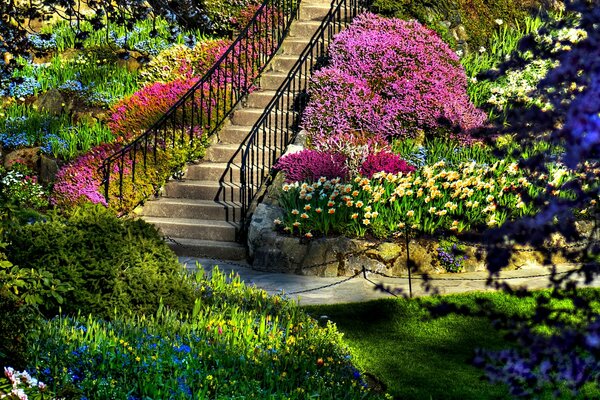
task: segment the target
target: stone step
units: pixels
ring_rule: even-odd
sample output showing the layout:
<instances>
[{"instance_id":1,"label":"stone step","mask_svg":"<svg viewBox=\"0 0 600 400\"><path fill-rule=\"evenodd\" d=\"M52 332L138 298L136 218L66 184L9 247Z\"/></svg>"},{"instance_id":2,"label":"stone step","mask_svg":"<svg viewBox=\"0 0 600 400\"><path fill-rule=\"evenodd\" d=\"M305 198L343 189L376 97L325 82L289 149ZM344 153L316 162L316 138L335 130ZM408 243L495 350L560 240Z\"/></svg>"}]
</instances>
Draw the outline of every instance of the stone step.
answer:
<instances>
[{"instance_id":1,"label":"stone step","mask_svg":"<svg viewBox=\"0 0 600 400\"><path fill-rule=\"evenodd\" d=\"M236 109L230 119L232 125L249 126L253 126L262 114L264 109L256 108L240 108Z\"/></svg>"},{"instance_id":2,"label":"stone step","mask_svg":"<svg viewBox=\"0 0 600 400\"><path fill-rule=\"evenodd\" d=\"M184 180L201 180L239 183L241 180L241 170L239 164L229 163L201 162L203 163L188 166L187 170L184 176ZM262 169L262 165L257 165L252 168L255 170L254 176L256 177ZM266 175L269 171L265 171Z\"/></svg>"},{"instance_id":3,"label":"stone step","mask_svg":"<svg viewBox=\"0 0 600 400\"><path fill-rule=\"evenodd\" d=\"M172 237L229 242L235 242L240 225L236 223L232 222L209 220L181 218L144 217L142 218L147 222L156 226L163 236Z\"/></svg>"},{"instance_id":4,"label":"stone step","mask_svg":"<svg viewBox=\"0 0 600 400\"><path fill-rule=\"evenodd\" d=\"M219 202L203 200L162 197L157 200L147 201L144 205L142 213L143 216L154 217L183 218L190 218L212 220L217 220L239 222L241 213L241 204L233 202Z\"/></svg>"},{"instance_id":5,"label":"stone step","mask_svg":"<svg viewBox=\"0 0 600 400\"><path fill-rule=\"evenodd\" d=\"M229 123L217 132L217 136L220 143L242 143L249 134L252 129L252 126L234 125Z\"/></svg>"},{"instance_id":6,"label":"stone step","mask_svg":"<svg viewBox=\"0 0 600 400\"><path fill-rule=\"evenodd\" d=\"M263 75L260 79L260 87L264 90L278 90L281 85L287 76L287 74L280 72L270 72Z\"/></svg>"},{"instance_id":7,"label":"stone step","mask_svg":"<svg viewBox=\"0 0 600 400\"><path fill-rule=\"evenodd\" d=\"M282 54L276 56L271 63L270 67L272 71L288 73L298 60L298 56ZM273 91L272 95L276 94Z\"/></svg>"},{"instance_id":8,"label":"stone step","mask_svg":"<svg viewBox=\"0 0 600 400\"><path fill-rule=\"evenodd\" d=\"M299 56L309 43L310 37L291 37L290 34L282 44L279 54L292 55Z\"/></svg>"},{"instance_id":9,"label":"stone step","mask_svg":"<svg viewBox=\"0 0 600 400\"><path fill-rule=\"evenodd\" d=\"M183 180L181 181L170 181L165 185L163 195L167 197L206 200L230 202L239 202L241 197L240 190L240 183L223 182L199 180Z\"/></svg>"},{"instance_id":10,"label":"stone step","mask_svg":"<svg viewBox=\"0 0 600 400\"><path fill-rule=\"evenodd\" d=\"M331 8L329 4L311 3L311 4L303 2L300 7L298 21L322 21Z\"/></svg>"},{"instance_id":11,"label":"stone step","mask_svg":"<svg viewBox=\"0 0 600 400\"><path fill-rule=\"evenodd\" d=\"M214 162L231 162L240 164L244 147L242 145L233 143L234 144L226 143L218 143L210 146L207 150L205 155L204 160Z\"/></svg>"},{"instance_id":12,"label":"stone step","mask_svg":"<svg viewBox=\"0 0 600 400\"><path fill-rule=\"evenodd\" d=\"M247 259L247 250L245 246L239 243L233 242L224 242L209 240L203 240L171 237L166 241L170 248L180 257L211 258L222 260L227 260L238 261Z\"/></svg>"},{"instance_id":13,"label":"stone step","mask_svg":"<svg viewBox=\"0 0 600 400\"><path fill-rule=\"evenodd\" d=\"M257 108L264 109L269 103L273 97L277 92L273 90L258 90L249 94L247 98L244 103L245 106L251 108Z\"/></svg>"},{"instance_id":14,"label":"stone step","mask_svg":"<svg viewBox=\"0 0 600 400\"><path fill-rule=\"evenodd\" d=\"M321 25L321 21L299 21L291 25L289 34L289 38L302 38L308 43L310 39ZM299 54L303 51L305 46L297 53Z\"/></svg>"}]
</instances>

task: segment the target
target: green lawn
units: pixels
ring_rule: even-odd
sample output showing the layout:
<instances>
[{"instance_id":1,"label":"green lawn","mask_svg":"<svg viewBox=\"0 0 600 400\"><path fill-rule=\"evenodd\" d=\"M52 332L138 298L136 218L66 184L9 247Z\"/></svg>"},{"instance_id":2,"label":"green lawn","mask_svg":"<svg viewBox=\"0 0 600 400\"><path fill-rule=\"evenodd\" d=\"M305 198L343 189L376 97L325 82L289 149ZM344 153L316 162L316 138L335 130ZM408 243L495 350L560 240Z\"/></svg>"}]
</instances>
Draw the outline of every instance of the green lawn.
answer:
<instances>
[{"instance_id":1,"label":"green lawn","mask_svg":"<svg viewBox=\"0 0 600 400\"><path fill-rule=\"evenodd\" d=\"M488 383L483 377L483 371L469 364L475 348L498 349L510 344L503 339L502 333L495 330L487 319L454 315L434 319L430 318L419 301L438 301L433 299L415 300L397 299L384 299L365 303L306 307L306 311L316 319L325 314L336 324L350 347L359 368L381 381L389 393L398 399L453 399L472 400L510 398L505 387ZM493 299L495 307L510 314L524 312L534 304L532 300L518 300L499 293L451 295L453 302L474 306L477 295Z\"/></svg>"}]
</instances>

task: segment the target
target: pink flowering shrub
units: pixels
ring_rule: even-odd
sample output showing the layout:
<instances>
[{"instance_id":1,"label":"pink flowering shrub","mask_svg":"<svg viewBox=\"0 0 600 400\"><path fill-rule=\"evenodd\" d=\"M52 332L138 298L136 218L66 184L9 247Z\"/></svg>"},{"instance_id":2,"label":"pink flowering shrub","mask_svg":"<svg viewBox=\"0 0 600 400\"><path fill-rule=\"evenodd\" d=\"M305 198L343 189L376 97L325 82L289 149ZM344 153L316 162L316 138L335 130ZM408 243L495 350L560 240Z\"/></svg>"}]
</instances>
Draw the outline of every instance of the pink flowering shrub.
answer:
<instances>
[{"instance_id":1,"label":"pink flowering shrub","mask_svg":"<svg viewBox=\"0 0 600 400\"><path fill-rule=\"evenodd\" d=\"M277 170L281 170L285 173L287 182L305 181L309 181L313 182L322 177L329 179L336 178L347 178L347 169L345 165L346 157L340 154L324 152L309 149L305 149L299 152L289 154L279 159L273 168Z\"/></svg>"},{"instance_id":2,"label":"pink flowering shrub","mask_svg":"<svg viewBox=\"0 0 600 400\"><path fill-rule=\"evenodd\" d=\"M114 105L111 109L111 116L108 125L113 134L126 139L133 137L149 128L156 121L186 93L197 81L197 79L191 79L187 80L177 80L166 83L157 83L150 85L144 87L132 95L123 99Z\"/></svg>"},{"instance_id":3,"label":"pink flowering shrub","mask_svg":"<svg viewBox=\"0 0 600 400\"><path fill-rule=\"evenodd\" d=\"M146 167L142 169L143 161L143 153L140 148L136 154L127 155L124 159L123 165L113 163L110 175L109 195L113 201L107 206L118 212L127 211L155 193L175 167L183 164L192 154L196 155L204 151L205 139L202 135L202 131L198 130L196 137L192 144L172 144L164 146L157 153L157 160L150 156L146 161ZM51 202L55 206L67 210L86 202L106 204L102 182L102 174L99 170L103 161L121 147L118 142L98 146L87 153L73 160L60 169L56 176ZM132 182L133 164L133 159L136 159L135 182ZM123 187L119 186L119 176L123 174Z\"/></svg>"},{"instance_id":4,"label":"pink flowering shrub","mask_svg":"<svg viewBox=\"0 0 600 400\"><path fill-rule=\"evenodd\" d=\"M87 153L75 159L60 169L56 175L51 201L55 205L61 207L69 207L87 202L98 203L106 205L104 196L100 193L102 178L98 170L103 160L109 156L121 146L115 143L110 144L104 144L94 148Z\"/></svg>"},{"instance_id":5,"label":"pink flowering shrub","mask_svg":"<svg viewBox=\"0 0 600 400\"><path fill-rule=\"evenodd\" d=\"M389 144L384 136L380 134L373 135L369 134L364 131L359 131L355 132L350 131L346 132L335 132L323 137L320 141L311 144L317 151L340 154L346 157L346 165L349 176L355 176L359 173L360 166L364 164L369 155L385 150L389 150Z\"/></svg>"},{"instance_id":6,"label":"pink flowering shrub","mask_svg":"<svg viewBox=\"0 0 600 400\"><path fill-rule=\"evenodd\" d=\"M415 167L409 164L398 155L387 151L382 151L380 152L368 155L365 161L360 168L360 174L365 177L370 179L376 172L383 172L397 174L401 172L405 174L415 171Z\"/></svg>"},{"instance_id":7,"label":"pink flowering shrub","mask_svg":"<svg viewBox=\"0 0 600 400\"><path fill-rule=\"evenodd\" d=\"M311 98L303 117L303 127L308 131L310 140L315 145L332 134L360 131L392 137L415 137L421 133L432 134L444 134L449 130L439 121L443 119L465 131L482 125L487 117L470 102L466 90L466 76L455 53L432 31L424 27L417 22L383 18L370 13L366 13L357 17L350 27L337 35L329 49L331 64L315 73L309 91Z\"/></svg>"}]
</instances>

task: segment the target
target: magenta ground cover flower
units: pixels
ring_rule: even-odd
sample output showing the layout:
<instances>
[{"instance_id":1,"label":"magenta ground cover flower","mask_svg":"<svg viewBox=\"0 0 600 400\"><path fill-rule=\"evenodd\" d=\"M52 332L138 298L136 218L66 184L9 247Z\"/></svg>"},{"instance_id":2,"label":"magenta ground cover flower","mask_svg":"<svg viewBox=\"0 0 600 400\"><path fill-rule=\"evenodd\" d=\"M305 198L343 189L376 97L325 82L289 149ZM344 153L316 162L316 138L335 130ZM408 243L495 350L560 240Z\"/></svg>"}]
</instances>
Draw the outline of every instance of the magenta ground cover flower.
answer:
<instances>
[{"instance_id":1,"label":"magenta ground cover flower","mask_svg":"<svg viewBox=\"0 0 600 400\"><path fill-rule=\"evenodd\" d=\"M345 163L346 159L345 155L319 151L308 149L286 155L278 160L273 168L285 172L287 182L305 181L309 181L313 182L322 177L329 179L336 178L346 178L348 173Z\"/></svg>"}]
</instances>

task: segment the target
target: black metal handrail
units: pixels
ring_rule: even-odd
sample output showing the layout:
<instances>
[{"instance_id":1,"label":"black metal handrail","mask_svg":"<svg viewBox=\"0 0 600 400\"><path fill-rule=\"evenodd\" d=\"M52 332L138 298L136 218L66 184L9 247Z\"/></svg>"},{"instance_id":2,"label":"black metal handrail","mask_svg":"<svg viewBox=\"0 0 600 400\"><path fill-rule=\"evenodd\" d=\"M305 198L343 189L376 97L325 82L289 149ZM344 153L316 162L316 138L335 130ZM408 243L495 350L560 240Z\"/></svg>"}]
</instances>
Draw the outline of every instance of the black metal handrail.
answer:
<instances>
[{"instance_id":1,"label":"black metal handrail","mask_svg":"<svg viewBox=\"0 0 600 400\"><path fill-rule=\"evenodd\" d=\"M250 91L256 79L279 49L292 21L297 15L300 0L265 0L245 27L231 45L209 70L156 122L144 133L104 160L100 168L104 194L107 204L116 196L122 203L124 194L124 183L135 184L137 175L147 172L149 166L167 176L173 172L164 169L175 169L182 165L172 166L168 154L168 150L191 143L201 135L209 136L215 133L236 106Z\"/></svg>"},{"instance_id":2,"label":"black metal handrail","mask_svg":"<svg viewBox=\"0 0 600 400\"><path fill-rule=\"evenodd\" d=\"M313 70L326 60L328 47L334 36L346 26L360 13L368 10L368 3L364 0L333 0L328 13L295 64L258 120L254 125L245 144L241 160L241 220L246 223L257 196L264 187L273 165L295 138L299 130L299 119L308 101L307 88Z\"/></svg>"}]
</instances>

